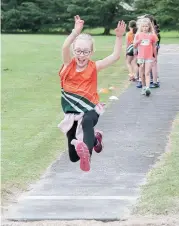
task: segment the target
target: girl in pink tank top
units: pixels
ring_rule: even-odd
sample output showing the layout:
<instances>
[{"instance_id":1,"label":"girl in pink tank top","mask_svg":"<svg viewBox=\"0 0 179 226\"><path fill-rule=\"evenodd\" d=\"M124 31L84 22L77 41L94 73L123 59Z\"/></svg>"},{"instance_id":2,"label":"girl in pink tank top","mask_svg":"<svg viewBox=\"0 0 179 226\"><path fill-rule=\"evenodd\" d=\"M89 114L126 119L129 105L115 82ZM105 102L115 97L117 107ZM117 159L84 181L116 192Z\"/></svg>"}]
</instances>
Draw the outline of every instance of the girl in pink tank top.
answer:
<instances>
[{"instance_id":1,"label":"girl in pink tank top","mask_svg":"<svg viewBox=\"0 0 179 226\"><path fill-rule=\"evenodd\" d=\"M154 29L149 19L147 18L145 18L141 21L140 25L139 30L135 37L134 43L134 47L137 47L138 49L137 63L139 64L139 74L141 78L142 82L142 94L148 96L151 94L150 88L150 72L152 68L153 63L156 61L156 47L157 37L155 33Z\"/></svg>"}]
</instances>

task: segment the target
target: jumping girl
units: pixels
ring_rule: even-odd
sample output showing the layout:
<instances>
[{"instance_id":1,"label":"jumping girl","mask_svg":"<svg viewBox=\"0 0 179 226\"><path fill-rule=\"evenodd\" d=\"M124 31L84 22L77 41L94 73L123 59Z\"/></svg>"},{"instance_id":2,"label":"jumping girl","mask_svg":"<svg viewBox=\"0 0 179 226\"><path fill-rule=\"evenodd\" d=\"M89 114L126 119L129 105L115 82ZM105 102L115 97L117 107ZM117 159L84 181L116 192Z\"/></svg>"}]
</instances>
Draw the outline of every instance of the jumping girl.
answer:
<instances>
[{"instance_id":1,"label":"jumping girl","mask_svg":"<svg viewBox=\"0 0 179 226\"><path fill-rule=\"evenodd\" d=\"M99 118L103 111L103 105L99 101L99 97L97 91L97 75L99 71L106 68L118 60L120 57L122 46L122 37L125 33L126 27L125 23L122 21L119 22L116 29L115 28L116 39L113 53L107 57L101 60L95 62L91 60L94 49L93 40L91 36L87 34L80 34L83 28L84 22L78 15L75 18L75 26L71 33L66 39L62 47L63 65L59 73L61 82L62 94L61 100L62 108L65 114L64 120L59 124L59 128L66 134L68 141L68 148L70 160L74 162L80 161L80 168L84 171L90 171L90 162L93 149L98 153L102 151L102 133L94 130ZM72 58L70 49L72 47L73 56Z\"/></svg>"}]
</instances>

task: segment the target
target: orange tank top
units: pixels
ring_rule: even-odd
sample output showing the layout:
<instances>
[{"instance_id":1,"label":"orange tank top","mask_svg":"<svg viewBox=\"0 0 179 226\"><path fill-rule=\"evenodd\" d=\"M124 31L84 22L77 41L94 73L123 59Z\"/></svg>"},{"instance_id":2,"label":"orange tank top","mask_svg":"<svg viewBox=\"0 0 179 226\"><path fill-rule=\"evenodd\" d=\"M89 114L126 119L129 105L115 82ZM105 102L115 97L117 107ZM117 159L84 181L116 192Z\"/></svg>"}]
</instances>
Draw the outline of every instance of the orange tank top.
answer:
<instances>
[{"instance_id":1,"label":"orange tank top","mask_svg":"<svg viewBox=\"0 0 179 226\"><path fill-rule=\"evenodd\" d=\"M127 31L126 37L127 43L127 47L132 44L134 40L134 36L133 32L129 31L128 33Z\"/></svg>"},{"instance_id":2,"label":"orange tank top","mask_svg":"<svg viewBox=\"0 0 179 226\"><path fill-rule=\"evenodd\" d=\"M91 110L93 110L95 106L99 103L99 96L97 92L97 71L95 62L91 61L89 61L87 67L83 71L79 72L76 71L76 62L73 58L71 62L62 72L63 66L59 73L60 78L61 82L62 94L62 107L65 113L78 113L85 112Z\"/></svg>"}]
</instances>

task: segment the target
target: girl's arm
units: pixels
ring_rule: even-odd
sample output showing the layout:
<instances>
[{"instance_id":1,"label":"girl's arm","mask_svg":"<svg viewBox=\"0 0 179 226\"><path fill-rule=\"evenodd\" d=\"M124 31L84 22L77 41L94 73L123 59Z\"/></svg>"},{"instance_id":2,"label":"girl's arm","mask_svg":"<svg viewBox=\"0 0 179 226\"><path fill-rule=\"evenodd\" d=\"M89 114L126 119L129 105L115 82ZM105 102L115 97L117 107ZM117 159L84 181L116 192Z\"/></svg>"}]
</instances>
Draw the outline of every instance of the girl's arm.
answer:
<instances>
[{"instance_id":1,"label":"girl's arm","mask_svg":"<svg viewBox=\"0 0 179 226\"><path fill-rule=\"evenodd\" d=\"M126 48L127 48L129 41L129 36L127 32L126 34Z\"/></svg>"},{"instance_id":2,"label":"girl's arm","mask_svg":"<svg viewBox=\"0 0 179 226\"><path fill-rule=\"evenodd\" d=\"M134 48L136 48L141 42L141 38L140 40L139 34L136 34L134 39L134 43L132 44L134 44Z\"/></svg>"},{"instance_id":3,"label":"girl's arm","mask_svg":"<svg viewBox=\"0 0 179 226\"><path fill-rule=\"evenodd\" d=\"M158 40L158 37L155 35L153 35L153 54L155 59L157 59L157 49L156 45Z\"/></svg>"},{"instance_id":4,"label":"girl's arm","mask_svg":"<svg viewBox=\"0 0 179 226\"><path fill-rule=\"evenodd\" d=\"M125 32L126 28L126 26L125 22L121 21L120 23L120 20L116 29L115 28L116 35L116 39L113 53L107 57L102 60L96 61L97 72L98 71L108 67L109 66L118 60L120 57L122 46L122 37Z\"/></svg>"},{"instance_id":5,"label":"girl's arm","mask_svg":"<svg viewBox=\"0 0 179 226\"><path fill-rule=\"evenodd\" d=\"M80 19L80 18L78 15L74 17L75 19L75 24L74 29L73 29L71 34L67 37L62 47L62 56L64 65L67 66L71 61L71 56L70 49L71 45L79 34L81 33L81 31L83 28L84 21Z\"/></svg>"},{"instance_id":6,"label":"girl's arm","mask_svg":"<svg viewBox=\"0 0 179 226\"><path fill-rule=\"evenodd\" d=\"M156 61L157 58L157 52L156 47L156 43L153 43L153 54Z\"/></svg>"}]
</instances>

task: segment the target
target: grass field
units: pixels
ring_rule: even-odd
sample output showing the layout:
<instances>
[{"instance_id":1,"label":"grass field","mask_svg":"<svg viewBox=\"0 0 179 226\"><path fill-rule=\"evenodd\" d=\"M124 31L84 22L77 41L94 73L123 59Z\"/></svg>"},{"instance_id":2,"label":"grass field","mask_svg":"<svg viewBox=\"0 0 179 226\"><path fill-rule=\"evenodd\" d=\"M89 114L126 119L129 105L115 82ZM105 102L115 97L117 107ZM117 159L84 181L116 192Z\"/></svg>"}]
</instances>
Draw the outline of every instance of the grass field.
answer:
<instances>
[{"instance_id":1,"label":"grass field","mask_svg":"<svg viewBox=\"0 0 179 226\"><path fill-rule=\"evenodd\" d=\"M179 44L179 31L162 31L160 32L161 38L161 44ZM104 31L104 29L102 28L96 28L94 29L86 29L85 32L88 33L92 34L93 35L99 35L103 33ZM112 28L110 33L113 35L114 35L114 30L113 32Z\"/></svg>"},{"instance_id":2,"label":"grass field","mask_svg":"<svg viewBox=\"0 0 179 226\"><path fill-rule=\"evenodd\" d=\"M142 195L136 210L137 213L142 215L147 214L158 214L156 215L165 214L179 214L179 147L179 113L175 120L173 124L173 128L170 136L168 148L169 150L162 157L162 159L150 173L149 172L147 183L143 188Z\"/></svg>"},{"instance_id":3,"label":"grass field","mask_svg":"<svg viewBox=\"0 0 179 226\"><path fill-rule=\"evenodd\" d=\"M3 197L17 189L25 189L29 183L33 182L38 179L51 162L65 149L65 142L64 135L58 130L57 125L63 117L63 113L60 104L60 86L58 74L59 67L61 66L61 47L64 40L65 36L49 35L2 35L2 191ZM124 54L122 54L121 60L114 65L99 74L99 88L107 87L114 84L117 88L114 94L117 95L122 91L127 83L128 78L126 68L124 61ZM95 54L94 60L103 58L112 52L115 37L95 37L96 45L97 50ZM106 101L111 93L101 95L101 101Z\"/></svg>"}]
</instances>

